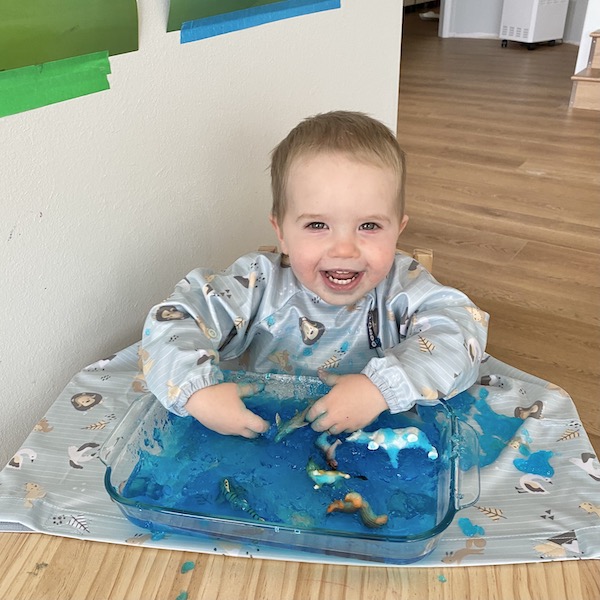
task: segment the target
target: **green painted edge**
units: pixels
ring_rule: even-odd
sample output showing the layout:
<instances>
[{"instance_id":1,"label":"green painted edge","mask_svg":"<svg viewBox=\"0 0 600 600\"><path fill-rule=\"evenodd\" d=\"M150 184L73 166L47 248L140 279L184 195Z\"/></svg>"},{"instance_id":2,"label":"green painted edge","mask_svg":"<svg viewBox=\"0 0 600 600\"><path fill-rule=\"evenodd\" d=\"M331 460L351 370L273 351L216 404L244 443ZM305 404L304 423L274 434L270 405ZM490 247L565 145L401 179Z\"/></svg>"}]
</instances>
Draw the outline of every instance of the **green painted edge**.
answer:
<instances>
[{"instance_id":1,"label":"green painted edge","mask_svg":"<svg viewBox=\"0 0 600 600\"><path fill-rule=\"evenodd\" d=\"M171 0L170 5L167 27L167 32L180 30L183 23L186 22L217 15L279 2L282 0Z\"/></svg>"}]
</instances>

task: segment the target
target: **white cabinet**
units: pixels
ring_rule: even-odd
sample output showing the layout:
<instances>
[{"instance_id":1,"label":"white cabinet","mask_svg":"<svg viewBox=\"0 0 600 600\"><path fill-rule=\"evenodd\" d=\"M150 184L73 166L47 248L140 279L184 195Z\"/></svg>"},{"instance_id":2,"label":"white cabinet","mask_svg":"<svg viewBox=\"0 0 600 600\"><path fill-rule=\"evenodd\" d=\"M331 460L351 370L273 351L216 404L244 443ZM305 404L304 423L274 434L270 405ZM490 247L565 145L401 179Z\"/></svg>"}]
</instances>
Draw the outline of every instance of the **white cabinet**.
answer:
<instances>
[{"instance_id":1,"label":"white cabinet","mask_svg":"<svg viewBox=\"0 0 600 600\"><path fill-rule=\"evenodd\" d=\"M507 41L516 41L531 44L539 42L562 40L564 31L569 0L504 0L499 37L503 40L502 44L505 46Z\"/></svg>"}]
</instances>

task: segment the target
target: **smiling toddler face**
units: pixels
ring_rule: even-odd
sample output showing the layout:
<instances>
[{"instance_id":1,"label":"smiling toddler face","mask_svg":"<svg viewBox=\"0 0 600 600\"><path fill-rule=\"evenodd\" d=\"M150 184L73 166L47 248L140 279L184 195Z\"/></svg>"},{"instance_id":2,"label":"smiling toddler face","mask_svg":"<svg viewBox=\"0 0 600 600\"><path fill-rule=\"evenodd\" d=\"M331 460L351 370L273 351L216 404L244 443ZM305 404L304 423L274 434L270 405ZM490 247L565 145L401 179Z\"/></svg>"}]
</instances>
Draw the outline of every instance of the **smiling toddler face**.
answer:
<instances>
[{"instance_id":1,"label":"smiling toddler face","mask_svg":"<svg viewBox=\"0 0 600 600\"><path fill-rule=\"evenodd\" d=\"M400 214L398 203L398 181L393 169L360 161L345 154L328 152L299 156L291 166L287 179L285 215L280 223L271 219L277 234L282 252L289 256L290 264L296 276L303 285L326 302L333 305L349 305L359 300L386 277L393 264L398 236L405 227L408 217Z\"/></svg>"}]
</instances>

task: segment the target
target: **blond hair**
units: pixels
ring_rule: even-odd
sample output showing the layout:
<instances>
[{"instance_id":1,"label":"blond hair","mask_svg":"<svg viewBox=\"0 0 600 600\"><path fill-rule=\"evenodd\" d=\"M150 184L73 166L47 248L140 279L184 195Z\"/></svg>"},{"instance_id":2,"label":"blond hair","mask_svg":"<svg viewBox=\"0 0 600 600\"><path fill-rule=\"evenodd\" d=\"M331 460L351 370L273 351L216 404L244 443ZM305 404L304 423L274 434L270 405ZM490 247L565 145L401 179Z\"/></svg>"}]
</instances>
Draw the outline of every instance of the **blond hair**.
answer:
<instances>
[{"instance_id":1,"label":"blond hair","mask_svg":"<svg viewBox=\"0 0 600 600\"><path fill-rule=\"evenodd\" d=\"M401 218L404 214L405 160L405 155L392 131L382 123L363 113L344 111L336 111L314 115L304 120L293 129L274 149L271 156L271 183L273 200L272 209L272 216L280 225L285 215L286 207L286 189L287 181L292 164L298 157L323 153L341 153L360 162L390 169L397 175L398 183L397 193L398 211Z\"/></svg>"}]
</instances>

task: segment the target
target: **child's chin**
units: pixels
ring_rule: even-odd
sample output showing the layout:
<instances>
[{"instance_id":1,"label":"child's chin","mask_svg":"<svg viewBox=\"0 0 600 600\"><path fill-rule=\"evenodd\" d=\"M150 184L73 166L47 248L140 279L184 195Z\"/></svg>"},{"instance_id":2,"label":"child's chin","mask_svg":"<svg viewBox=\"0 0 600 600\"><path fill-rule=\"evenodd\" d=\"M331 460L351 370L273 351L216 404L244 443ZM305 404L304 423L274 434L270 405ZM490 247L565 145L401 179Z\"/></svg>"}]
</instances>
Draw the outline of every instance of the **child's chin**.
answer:
<instances>
[{"instance_id":1,"label":"child's chin","mask_svg":"<svg viewBox=\"0 0 600 600\"><path fill-rule=\"evenodd\" d=\"M321 294L320 297L323 301L331 305L338 306L348 306L354 304L363 298L364 294L359 292L347 293L336 293L329 292Z\"/></svg>"}]
</instances>

